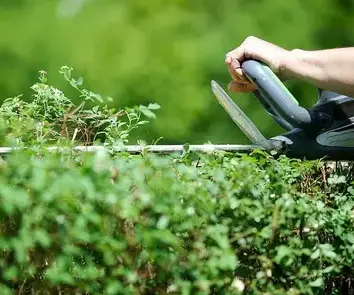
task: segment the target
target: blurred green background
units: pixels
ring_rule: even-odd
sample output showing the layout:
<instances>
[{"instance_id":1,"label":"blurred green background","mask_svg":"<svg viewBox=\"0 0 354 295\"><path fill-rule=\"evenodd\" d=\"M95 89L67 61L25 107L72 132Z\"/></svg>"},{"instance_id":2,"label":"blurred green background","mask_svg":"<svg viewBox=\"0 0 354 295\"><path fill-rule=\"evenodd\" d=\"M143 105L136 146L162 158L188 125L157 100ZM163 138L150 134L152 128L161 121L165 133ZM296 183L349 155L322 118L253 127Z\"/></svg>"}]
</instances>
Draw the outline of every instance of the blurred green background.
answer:
<instances>
[{"instance_id":1,"label":"blurred green background","mask_svg":"<svg viewBox=\"0 0 354 295\"><path fill-rule=\"evenodd\" d=\"M86 87L100 94L113 97L115 106L120 107L155 102L161 105L156 120L134 135L148 142L163 136L161 143L204 143L210 141L214 143L244 143L248 142L217 102L210 90L210 80L215 79L225 88L230 79L224 64L225 54L238 45L249 35L257 36L287 48L318 49L331 47L350 46L354 44L353 16L354 12L354 0L217 0L33 0L0 0L0 89L1 99L23 93L28 99L31 94L29 87L36 81L38 69L49 72L50 83L66 89L58 71L61 65L73 66L76 75L84 77ZM250 95L242 94L231 95L267 136L272 136L282 131ZM309 106L315 102L317 93L313 87L297 81L288 83L288 87L305 106Z\"/></svg>"}]
</instances>

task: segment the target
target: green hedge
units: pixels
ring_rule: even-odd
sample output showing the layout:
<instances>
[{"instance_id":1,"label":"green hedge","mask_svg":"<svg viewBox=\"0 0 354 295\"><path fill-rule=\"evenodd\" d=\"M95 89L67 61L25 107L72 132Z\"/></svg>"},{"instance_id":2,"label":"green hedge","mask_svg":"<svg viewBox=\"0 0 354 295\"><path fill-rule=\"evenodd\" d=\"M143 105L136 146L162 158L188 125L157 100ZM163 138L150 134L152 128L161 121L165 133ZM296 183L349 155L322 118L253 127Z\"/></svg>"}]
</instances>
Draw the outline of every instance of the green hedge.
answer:
<instances>
[{"instance_id":1,"label":"green hedge","mask_svg":"<svg viewBox=\"0 0 354 295\"><path fill-rule=\"evenodd\" d=\"M284 158L275 160L258 152L251 156L231 155L220 153L202 156L189 154L182 158L175 156L170 158L150 155L110 157L107 153L88 154L40 153L19 152L8 157L1 165L0 188L0 240L1 294L11 294L11 290L29 295L31 290L38 294L275 294L342 294L339 289L350 283L354 253L353 214L353 190L350 180L336 176L329 177L320 163L302 163ZM315 175L313 171L324 172Z\"/></svg>"},{"instance_id":2,"label":"green hedge","mask_svg":"<svg viewBox=\"0 0 354 295\"><path fill-rule=\"evenodd\" d=\"M110 109L101 96L82 88L82 80L72 78L70 67L62 67L61 72L66 80L77 90L82 102L77 106L59 90L47 84L46 73L41 72L40 81L33 86L34 99L27 103L19 97L8 99L0 108L1 143L22 148L0 160L0 294L250 294L255 295L282 294L350 294L353 276L354 242L353 224L354 190L351 164L331 167L321 161L303 162L282 157L274 158L261 151L255 151L250 155L224 153L196 154L185 150L183 154L155 155L144 152L140 155L116 154L109 151L112 144L126 144L130 133L148 122L142 118L153 119L158 105L138 106L121 110ZM93 144L106 146L106 150L95 153L74 153L70 147L74 144ZM52 144L68 146L66 150L50 152L45 148Z\"/></svg>"}]
</instances>

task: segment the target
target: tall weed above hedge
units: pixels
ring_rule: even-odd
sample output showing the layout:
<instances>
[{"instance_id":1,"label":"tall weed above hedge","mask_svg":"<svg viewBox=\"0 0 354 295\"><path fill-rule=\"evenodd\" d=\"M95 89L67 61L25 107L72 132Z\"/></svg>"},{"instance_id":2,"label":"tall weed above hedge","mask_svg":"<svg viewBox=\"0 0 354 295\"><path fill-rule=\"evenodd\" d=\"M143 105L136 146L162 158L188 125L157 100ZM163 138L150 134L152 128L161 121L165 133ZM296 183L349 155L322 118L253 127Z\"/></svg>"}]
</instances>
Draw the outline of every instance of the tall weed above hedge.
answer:
<instances>
[{"instance_id":1,"label":"tall weed above hedge","mask_svg":"<svg viewBox=\"0 0 354 295\"><path fill-rule=\"evenodd\" d=\"M115 144L127 144L132 131L148 123L148 120L156 117L154 112L161 107L153 102L147 106L140 105L132 107L128 107L118 110L110 106L112 98L102 96L83 87L83 77L77 78L73 76L73 69L67 66L62 66L59 73L77 93L72 97L68 97L61 90L49 84L46 71L39 71L39 81L31 87L33 93L31 98L22 98L22 95L5 99L0 108L0 124L3 136L2 143L17 146L23 146L57 144L81 144L85 145L98 144L110 145Z\"/></svg>"}]
</instances>

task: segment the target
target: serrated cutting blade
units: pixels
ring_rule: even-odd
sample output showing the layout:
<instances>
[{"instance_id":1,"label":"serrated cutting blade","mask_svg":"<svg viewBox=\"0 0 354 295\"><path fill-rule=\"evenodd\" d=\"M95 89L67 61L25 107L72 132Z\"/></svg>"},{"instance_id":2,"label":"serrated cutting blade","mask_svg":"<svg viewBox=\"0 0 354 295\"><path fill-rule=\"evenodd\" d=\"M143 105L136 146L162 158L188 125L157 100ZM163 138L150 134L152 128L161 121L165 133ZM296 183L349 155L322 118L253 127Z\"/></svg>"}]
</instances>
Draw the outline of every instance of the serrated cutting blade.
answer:
<instances>
[{"instance_id":1,"label":"serrated cutting blade","mask_svg":"<svg viewBox=\"0 0 354 295\"><path fill-rule=\"evenodd\" d=\"M259 130L254 124L237 105L227 94L217 82L213 80L211 83L211 87L214 94L220 103L231 118L237 125L241 130L249 139L253 144L260 146L269 151L273 149L273 146L269 140L265 138Z\"/></svg>"}]
</instances>

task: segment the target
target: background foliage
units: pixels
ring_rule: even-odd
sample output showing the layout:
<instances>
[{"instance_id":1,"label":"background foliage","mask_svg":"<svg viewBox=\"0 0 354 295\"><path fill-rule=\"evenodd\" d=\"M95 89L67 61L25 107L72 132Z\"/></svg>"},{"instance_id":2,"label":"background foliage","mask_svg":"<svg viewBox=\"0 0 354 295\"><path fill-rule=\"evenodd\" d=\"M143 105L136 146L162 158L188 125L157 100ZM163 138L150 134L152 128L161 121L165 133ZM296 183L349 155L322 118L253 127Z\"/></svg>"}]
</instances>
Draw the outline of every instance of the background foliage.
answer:
<instances>
[{"instance_id":1,"label":"background foliage","mask_svg":"<svg viewBox=\"0 0 354 295\"><path fill-rule=\"evenodd\" d=\"M293 160L282 157L276 159L261 151L255 151L250 155L222 153L195 154L189 152L187 144L183 153L162 156L149 154L146 150L137 155L113 152L112 145L124 145L140 130L145 133L148 121L158 122L160 107L157 103L135 104L127 100L130 106L111 107L119 102L93 91L68 65L54 70L61 75L61 81L43 70L26 95L6 99L0 106L0 146L14 145L21 148L0 159L0 294L192 294L309 295L347 295L353 293L353 276L354 244L353 227L354 193L353 166L345 163L336 168L319 161L312 162ZM92 144L106 147L95 153L75 153L70 146ZM47 145L61 146L66 149L47 151ZM53 85L53 80L64 87L59 89Z\"/></svg>"},{"instance_id":2,"label":"background foliage","mask_svg":"<svg viewBox=\"0 0 354 295\"><path fill-rule=\"evenodd\" d=\"M228 78L223 62L225 53L249 35L255 35L290 48L298 47L312 49L353 44L354 35L351 23L354 7L351 1L327 0L297 1L195 0L151 1L39 0L3 0L0 4L0 94L5 101L0 108L0 145L25 145L33 150L17 152L0 161L0 294L7 294L190 294L353 294L353 222L354 196L352 166L334 170L320 162L302 162L281 158L276 160L257 150L250 156L219 153L206 155L184 154L156 157L146 153L134 156L113 153L79 154L71 152L48 153L42 145L98 142L107 145L126 142L130 135L151 141L163 135L165 142L240 142L244 139L209 92L209 81L214 78L226 85ZM262 109L240 95L238 100L265 133L272 135L278 131ZM313 103L316 92L305 84L290 83L291 90L307 105ZM71 76L71 68L62 65L72 66L86 80ZM42 69L50 73L40 72L40 79L35 81L35 73ZM101 96L85 88L98 90Z\"/></svg>"},{"instance_id":3,"label":"background foliage","mask_svg":"<svg viewBox=\"0 0 354 295\"><path fill-rule=\"evenodd\" d=\"M23 93L29 98L28 86L33 84L33 77L38 70L49 70L56 85L61 86L57 70L63 65L73 66L81 76L85 77L90 87L105 95L111 95L117 108L128 105L158 103L162 108L156 121L140 131L149 142L161 136L165 139L161 142L176 143L187 142L200 143L210 141L214 143L246 142L245 138L239 131L217 103L209 89L210 79L216 79L225 87L229 79L224 64L225 53L239 44L247 35L255 35L289 48L313 49L353 45L354 33L352 29L353 2L348 0L297 0L291 1L275 0L270 2L262 0L197 0L193 1L185 0L131 0L127 1L105 0L3 0L0 4L0 95L1 99ZM264 133L270 136L281 131L249 95L233 95ZM316 92L310 86L295 82L288 86L305 105L311 105L315 101Z\"/></svg>"}]
</instances>

